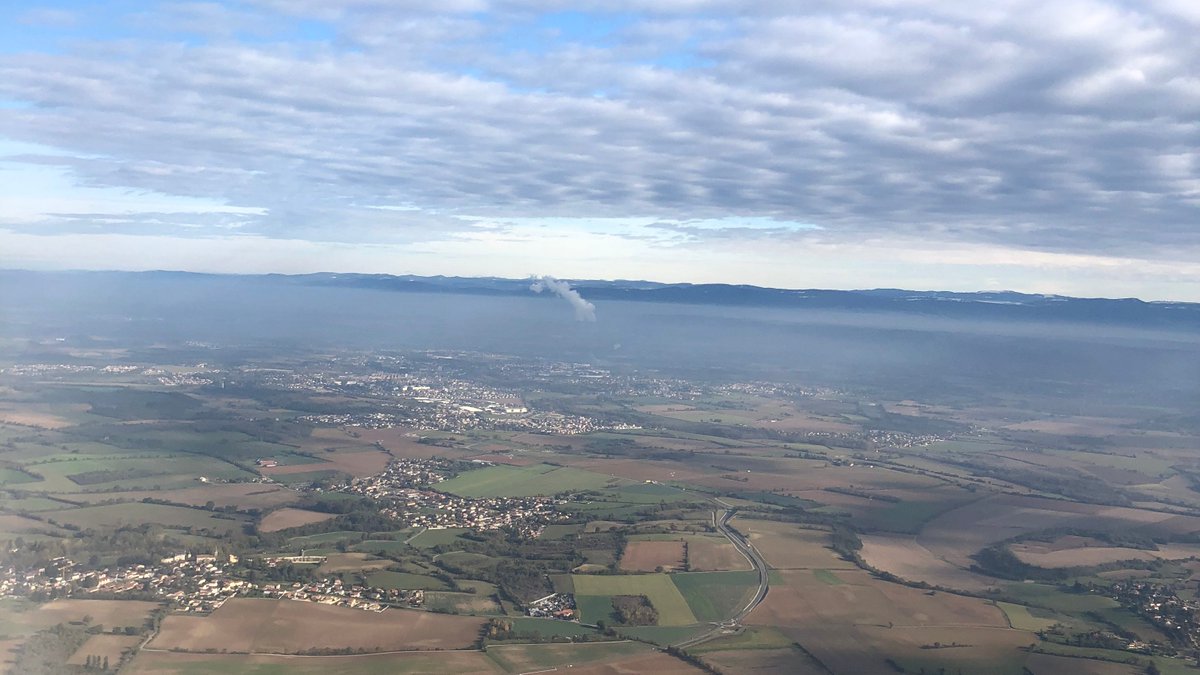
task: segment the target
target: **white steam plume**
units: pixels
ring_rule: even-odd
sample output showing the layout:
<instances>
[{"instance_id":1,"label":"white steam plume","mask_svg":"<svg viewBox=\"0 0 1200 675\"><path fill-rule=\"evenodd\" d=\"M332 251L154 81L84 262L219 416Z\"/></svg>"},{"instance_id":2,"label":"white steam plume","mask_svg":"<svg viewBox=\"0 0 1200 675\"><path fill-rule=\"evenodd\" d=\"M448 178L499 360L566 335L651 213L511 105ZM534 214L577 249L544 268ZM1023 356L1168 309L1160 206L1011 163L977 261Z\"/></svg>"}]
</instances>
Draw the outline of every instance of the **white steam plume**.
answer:
<instances>
[{"instance_id":1,"label":"white steam plume","mask_svg":"<svg viewBox=\"0 0 1200 675\"><path fill-rule=\"evenodd\" d=\"M539 294L544 290L549 290L570 303L574 309L576 320L594 322L596 318L594 305L582 298L578 292L572 289L568 283L549 276L543 276L539 277L533 276L531 280L530 290Z\"/></svg>"}]
</instances>

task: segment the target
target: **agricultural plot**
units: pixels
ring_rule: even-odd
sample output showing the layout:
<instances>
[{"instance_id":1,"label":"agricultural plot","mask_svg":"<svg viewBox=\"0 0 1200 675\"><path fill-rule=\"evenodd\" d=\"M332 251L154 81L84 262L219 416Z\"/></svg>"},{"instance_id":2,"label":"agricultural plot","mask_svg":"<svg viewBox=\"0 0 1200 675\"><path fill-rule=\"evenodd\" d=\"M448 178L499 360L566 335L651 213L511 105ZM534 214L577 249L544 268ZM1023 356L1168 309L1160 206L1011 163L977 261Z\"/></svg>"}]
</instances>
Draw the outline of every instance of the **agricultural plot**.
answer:
<instances>
[{"instance_id":1,"label":"agricultural plot","mask_svg":"<svg viewBox=\"0 0 1200 675\"><path fill-rule=\"evenodd\" d=\"M424 594L424 605L428 610L458 614L470 614L493 615L502 614L503 610L491 595L483 595L476 593L429 591ZM561 624L564 622L551 621L556 624Z\"/></svg>"},{"instance_id":2,"label":"agricultural plot","mask_svg":"<svg viewBox=\"0 0 1200 675\"><path fill-rule=\"evenodd\" d=\"M828 675L829 671L806 654L792 647L790 643L780 648L760 648L713 651L704 650L702 658L703 662L716 668L721 672L761 675Z\"/></svg>"},{"instance_id":3,"label":"agricultural plot","mask_svg":"<svg viewBox=\"0 0 1200 675\"><path fill-rule=\"evenodd\" d=\"M430 576L386 570L370 573L367 577L367 582L369 586L390 589L417 590L444 590L448 587L444 581Z\"/></svg>"},{"instance_id":4,"label":"agricultural plot","mask_svg":"<svg viewBox=\"0 0 1200 675\"><path fill-rule=\"evenodd\" d=\"M23 485L23 489L55 493L73 493L115 490L154 490L196 487L201 476L211 479L248 479L255 475L224 462L209 457L180 453L146 453L106 456L80 455L57 455L24 464L25 471L42 476L41 480Z\"/></svg>"},{"instance_id":5,"label":"agricultural plot","mask_svg":"<svg viewBox=\"0 0 1200 675\"><path fill-rule=\"evenodd\" d=\"M862 547L859 553L865 562L872 567L892 574L901 579L912 581L922 581L939 587L970 591L981 591L997 586L1000 582L996 579L972 572L952 564L936 556L913 537L904 535L861 535Z\"/></svg>"},{"instance_id":6,"label":"agricultural plot","mask_svg":"<svg viewBox=\"0 0 1200 675\"><path fill-rule=\"evenodd\" d=\"M1039 608L1033 608L1006 602L996 602L997 606L1004 612L1006 618L1014 629L1035 632L1049 628L1058 622L1052 612Z\"/></svg>"},{"instance_id":7,"label":"agricultural plot","mask_svg":"<svg viewBox=\"0 0 1200 675\"><path fill-rule=\"evenodd\" d=\"M581 533L584 526L580 524L550 524L545 527L541 535L541 539L552 540L557 540Z\"/></svg>"},{"instance_id":8,"label":"agricultural plot","mask_svg":"<svg viewBox=\"0 0 1200 675\"><path fill-rule=\"evenodd\" d=\"M858 570L836 570L835 575L845 583L828 584L810 570L783 570L772 573L775 580L766 599L747 619L748 625L774 627L797 642L834 672L889 672L885 660L891 658L911 672L937 672L942 666L949 672L989 673L1019 675L1025 654L1019 649L1036 640L1032 633L1011 629L1002 611L984 600L943 593L932 593L884 582ZM945 645L970 645L943 649L921 648L935 643Z\"/></svg>"},{"instance_id":9,"label":"agricultural plot","mask_svg":"<svg viewBox=\"0 0 1200 675\"><path fill-rule=\"evenodd\" d=\"M1010 545L1009 549L1021 560L1031 565L1046 568L1063 568L1081 566L1093 566L1122 561L1177 560L1200 557L1200 545L1184 544L1160 544L1157 550L1137 549L1112 546L1078 537L1069 539L1065 537L1053 542L1025 542Z\"/></svg>"},{"instance_id":10,"label":"agricultural plot","mask_svg":"<svg viewBox=\"0 0 1200 675\"><path fill-rule=\"evenodd\" d=\"M62 511L46 512L42 514L47 518L84 529L93 528L113 528L123 526L136 526L148 523L156 523L168 528L192 530L217 534L224 534L241 529L248 521L245 517L213 513L199 509L144 503L127 503L84 507Z\"/></svg>"},{"instance_id":11,"label":"agricultural plot","mask_svg":"<svg viewBox=\"0 0 1200 675\"><path fill-rule=\"evenodd\" d=\"M88 657L95 657L101 664L106 660L114 667L120 662L122 655L137 646L143 639L138 636L131 636L107 634L99 634L91 637L68 660L68 665L82 666L88 663Z\"/></svg>"},{"instance_id":12,"label":"agricultural plot","mask_svg":"<svg viewBox=\"0 0 1200 675\"><path fill-rule=\"evenodd\" d=\"M469 647L479 636L484 622L480 619L424 612L391 609L382 613L297 601L236 598L228 601L208 617L173 615L165 618L160 632L150 644L150 648L199 652L211 649L220 650L290 654L315 649L362 649L369 651L412 649L459 649Z\"/></svg>"},{"instance_id":13,"label":"agricultural plot","mask_svg":"<svg viewBox=\"0 0 1200 675\"><path fill-rule=\"evenodd\" d=\"M968 568L971 563L969 556L990 543L1024 533L1055 527L1074 527L1086 529L1137 529L1150 534L1184 534L1200 531L1200 518L1134 508L1105 506L1009 495L999 495L986 498L943 514L929 523L917 537L917 541L936 555L961 568Z\"/></svg>"},{"instance_id":14,"label":"agricultural plot","mask_svg":"<svg viewBox=\"0 0 1200 675\"><path fill-rule=\"evenodd\" d=\"M636 572L672 571L683 568L685 563L685 543L681 539L672 541L631 541L626 544L625 549L621 556L619 566L621 570Z\"/></svg>"},{"instance_id":15,"label":"agricultural plot","mask_svg":"<svg viewBox=\"0 0 1200 675\"><path fill-rule=\"evenodd\" d=\"M71 599L52 601L39 606L25 603L16 604L6 599L0 606L0 636L17 636L26 635L59 623L81 621L86 617L92 617L92 625L98 625L107 629L130 626L141 628L153 610L161 606L157 603L140 601L112 600L82 600Z\"/></svg>"},{"instance_id":16,"label":"agricultural plot","mask_svg":"<svg viewBox=\"0 0 1200 675\"><path fill-rule=\"evenodd\" d=\"M189 481L189 487L183 489L118 492L65 494L62 498L83 502L93 502L105 500L140 501L146 498L165 500L175 504L194 506L204 506L211 501L216 508L232 506L240 510L268 509L286 505L297 501L301 496L296 491L277 486L254 483L210 483L196 486L195 481Z\"/></svg>"},{"instance_id":17,"label":"agricultural plot","mask_svg":"<svg viewBox=\"0 0 1200 675\"><path fill-rule=\"evenodd\" d=\"M705 675L704 671L681 660L661 652L654 652L627 657L593 662L572 667L570 671L573 675L641 675L647 673L658 675Z\"/></svg>"},{"instance_id":18,"label":"agricultural plot","mask_svg":"<svg viewBox=\"0 0 1200 675\"><path fill-rule=\"evenodd\" d=\"M465 675L501 675L505 672L484 653L475 651L449 651L314 657L276 656L266 655L199 654L143 651L123 673L134 675L226 675L230 673L247 673L255 675L443 675L450 673Z\"/></svg>"},{"instance_id":19,"label":"agricultural plot","mask_svg":"<svg viewBox=\"0 0 1200 675\"><path fill-rule=\"evenodd\" d=\"M18 515L0 514L0 532L11 533L21 535L36 532L40 532L57 535L64 534L63 530L47 522L28 517ZM59 509L64 505L59 504Z\"/></svg>"},{"instance_id":20,"label":"agricultural plot","mask_svg":"<svg viewBox=\"0 0 1200 675\"><path fill-rule=\"evenodd\" d=\"M743 554L724 537L708 536L688 536L687 541L687 567L689 571L699 572L704 571L730 571L747 570L753 567Z\"/></svg>"},{"instance_id":21,"label":"agricultural plot","mask_svg":"<svg viewBox=\"0 0 1200 675\"><path fill-rule=\"evenodd\" d=\"M759 551L771 567L778 569L855 569L854 563L844 560L829 547L830 533L823 530L806 529L791 523L775 521L758 521L735 517L730 524L739 532L747 536L749 540Z\"/></svg>"},{"instance_id":22,"label":"agricultural plot","mask_svg":"<svg viewBox=\"0 0 1200 675\"><path fill-rule=\"evenodd\" d=\"M627 641L617 642L533 645L524 644L518 645L493 644L488 647L487 654L508 673L521 673L552 670L570 667L570 672L575 673L585 664L597 662L611 662L627 656L650 653L648 645Z\"/></svg>"},{"instance_id":23,"label":"agricultural plot","mask_svg":"<svg viewBox=\"0 0 1200 675\"><path fill-rule=\"evenodd\" d=\"M388 454L375 450L368 451L338 452L321 455L318 460L299 463L281 464L275 467L260 469L263 474L281 480L295 480L297 476L307 476L316 473L342 473L357 477L371 476L383 472L391 458Z\"/></svg>"},{"instance_id":24,"label":"agricultural plot","mask_svg":"<svg viewBox=\"0 0 1200 675\"><path fill-rule=\"evenodd\" d=\"M409 542L412 546L420 548L431 548L441 545L451 545L456 542L460 541L461 535L469 531L467 528L442 528L436 529L430 528L413 536Z\"/></svg>"},{"instance_id":25,"label":"agricultural plot","mask_svg":"<svg viewBox=\"0 0 1200 675\"><path fill-rule=\"evenodd\" d=\"M725 620L744 607L754 594L758 587L758 573L751 571L743 572L704 572L682 573L671 575L671 579L684 597L697 620L709 622Z\"/></svg>"},{"instance_id":26,"label":"agricultural plot","mask_svg":"<svg viewBox=\"0 0 1200 675\"><path fill-rule=\"evenodd\" d=\"M611 605L611 595L645 595L658 611L659 625L670 626L696 624L697 619L684 597L667 574L645 574L641 575L573 575L572 579L583 620L590 623L599 620L610 621ZM586 608L580 596L588 598Z\"/></svg>"},{"instance_id":27,"label":"agricultural plot","mask_svg":"<svg viewBox=\"0 0 1200 675\"><path fill-rule=\"evenodd\" d=\"M1144 667L1103 661L1092 659L1074 658L1044 654L1031 654L1025 664L1028 671L1034 675L1055 675L1059 673L1071 673L1075 675L1142 675L1145 671Z\"/></svg>"},{"instance_id":28,"label":"agricultural plot","mask_svg":"<svg viewBox=\"0 0 1200 675\"><path fill-rule=\"evenodd\" d=\"M368 554L354 552L356 553L337 553L328 555L325 561L318 568L318 573L329 574L347 572L373 571L388 568L395 564L393 560L377 558Z\"/></svg>"},{"instance_id":29,"label":"agricultural plot","mask_svg":"<svg viewBox=\"0 0 1200 675\"><path fill-rule=\"evenodd\" d=\"M470 498L497 497L514 497L557 494L563 492L574 492L620 486L622 481L608 476L583 470L544 464L521 466L499 465L468 471L438 485L438 490Z\"/></svg>"},{"instance_id":30,"label":"agricultural plot","mask_svg":"<svg viewBox=\"0 0 1200 675\"><path fill-rule=\"evenodd\" d=\"M335 514L317 512L293 508L283 508L271 512L261 520L258 526L259 531L268 533L326 521L335 517Z\"/></svg>"}]
</instances>

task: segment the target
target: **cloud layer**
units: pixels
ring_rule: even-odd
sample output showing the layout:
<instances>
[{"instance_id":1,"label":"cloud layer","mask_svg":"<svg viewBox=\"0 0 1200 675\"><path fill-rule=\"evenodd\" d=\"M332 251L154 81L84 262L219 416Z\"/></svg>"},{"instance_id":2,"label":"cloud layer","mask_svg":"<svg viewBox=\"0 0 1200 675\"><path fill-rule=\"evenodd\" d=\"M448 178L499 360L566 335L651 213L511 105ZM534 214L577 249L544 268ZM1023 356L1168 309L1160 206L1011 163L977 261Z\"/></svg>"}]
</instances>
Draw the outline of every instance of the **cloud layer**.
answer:
<instances>
[{"instance_id":1,"label":"cloud layer","mask_svg":"<svg viewBox=\"0 0 1200 675\"><path fill-rule=\"evenodd\" d=\"M598 2L452 0L398 3L379 0L249 0L241 2L169 2L102 18L100 10L48 8L11 17L43 37L37 45L0 52L0 137L32 145L0 160L13 171L57 170L82 189L209 201L213 210L149 208L139 214L56 208L50 199L36 216L0 211L0 226L27 234L102 232L186 236L246 236L369 245L447 243L529 234L519 219L570 220L589 235L621 237L669 257L762 240L801 250L890 241L1166 262L1200 259L1200 12L1181 0L962 3L937 0L796 3L681 0Z\"/></svg>"}]
</instances>

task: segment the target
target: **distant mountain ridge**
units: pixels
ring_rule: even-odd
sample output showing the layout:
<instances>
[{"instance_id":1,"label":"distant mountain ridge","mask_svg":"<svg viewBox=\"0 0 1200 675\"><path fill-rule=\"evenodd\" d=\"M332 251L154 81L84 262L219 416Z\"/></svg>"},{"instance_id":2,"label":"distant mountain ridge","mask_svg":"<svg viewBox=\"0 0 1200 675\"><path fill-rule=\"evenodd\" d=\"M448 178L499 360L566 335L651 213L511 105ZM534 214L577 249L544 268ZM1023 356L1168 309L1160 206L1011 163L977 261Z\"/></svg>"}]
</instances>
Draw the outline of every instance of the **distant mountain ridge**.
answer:
<instances>
[{"instance_id":1,"label":"distant mountain ridge","mask_svg":"<svg viewBox=\"0 0 1200 675\"><path fill-rule=\"evenodd\" d=\"M1083 298L1002 291L959 292L892 289L853 290L785 289L718 283L702 284L620 280L567 280L590 302L623 301L732 306L863 311L885 311L968 318L1059 320L1200 329L1200 303L1149 301L1134 299ZM0 293L6 283L34 282L35 277L64 280L104 277L117 282L219 279L263 284L371 289L398 292L517 296L530 294L530 280L493 277L461 277L342 273L230 275L162 271L142 272L37 272L9 270L0 272Z\"/></svg>"}]
</instances>

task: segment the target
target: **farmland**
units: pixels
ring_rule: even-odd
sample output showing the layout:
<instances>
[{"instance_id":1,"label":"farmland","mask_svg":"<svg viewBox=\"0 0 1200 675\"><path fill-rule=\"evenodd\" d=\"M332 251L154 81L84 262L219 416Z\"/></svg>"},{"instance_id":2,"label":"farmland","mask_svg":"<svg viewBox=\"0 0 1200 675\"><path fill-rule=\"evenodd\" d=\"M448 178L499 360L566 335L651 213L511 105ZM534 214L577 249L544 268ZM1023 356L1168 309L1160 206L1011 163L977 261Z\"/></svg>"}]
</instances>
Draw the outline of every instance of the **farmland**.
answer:
<instances>
[{"instance_id":1,"label":"farmland","mask_svg":"<svg viewBox=\"0 0 1200 675\"><path fill-rule=\"evenodd\" d=\"M671 576L664 574L610 576L572 575L572 581L577 596L594 599L589 608L594 616L589 616L589 611L584 608L582 617L585 621L606 620L611 609L609 598L616 595L645 595L658 611L660 626L689 625L698 621L684 597L673 582ZM587 601L580 600L581 610Z\"/></svg>"},{"instance_id":2,"label":"farmland","mask_svg":"<svg viewBox=\"0 0 1200 675\"><path fill-rule=\"evenodd\" d=\"M685 541L632 541L627 544L621 557L619 566L621 570L637 572L672 571L683 567L685 555Z\"/></svg>"},{"instance_id":3,"label":"farmland","mask_svg":"<svg viewBox=\"0 0 1200 675\"><path fill-rule=\"evenodd\" d=\"M543 464L537 464L521 467L498 465L467 472L440 485L440 490L465 497L513 497L555 494L565 492L598 489L620 485L620 481L597 473Z\"/></svg>"},{"instance_id":4,"label":"farmland","mask_svg":"<svg viewBox=\"0 0 1200 675\"><path fill-rule=\"evenodd\" d=\"M203 510L155 504L129 503L84 507L68 510L47 512L42 515L49 521L73 526L82 529L107 527L111 528L146 523L156 523L172 529L191 530L220 534L238 530L249 521L240 517L214 514Z\"/></svg>"},{"instance_id":5,"label":"farmland","mask_svg":"<svg viewBox=\"0 0 1200 675\"><path fill-rule=\"evenodd\" d=\"M639 672L694 673L693 667L638 640L679 649L724 672L796 673L953 672L975 673L1130 672L1126 666L1075 657L1125 655L1129 641L1144 640L1168 668L1189 648L1137 593L1189 603L1200 599L1200 494L1194 489L1196 436L1180 418L1121 404L1090 415L1045 413L1043 400L999 395L986 406L952 393L890 397L884 392L613 373L601 366L498 359L476 354L305 352L249 357L183 349L190 364L53 376L0 373L0 537L23 545L2 547L13 597L0 599L0 635L11 648L50 638L56 625L73 637L62 667L138 650L121 672L520 673L543 669L598 675ZM729 620L758 597L757 556L769 567L766 597L743 620ZM984 550L1011 553L1005 569L980 562Z\"/></svg>"},{"instance_id":6,"label":"farmland","mask_svg":"<svg viewBox=\"0 0 1200 675\"><path fill-rule=\"evenodd\" d=\"M385 654L368 654L347 656L303 657L270 655L196 654L143 651L133 663L128 672L138 675L223 675L227 673L248 673L255 675L439 675L452 672L467 675L499 675L505 672L481 652L441 652Z\"/></svg>"},{"instance_id":7,"label":"farmland","mask_svg":"<svg viewBox=\"0 0 1200 675\"><path fill-rule=\"evenodd\" d=\"M472 618L412 611L394 610L380 614L324 605L291 601L236 599L228 602L209 617L169 616L163 622L162 629L149 646L154 649L202 652L212 649L219 651L293 654L318 649L345 649L375 651L410 649L459 649L471 646L478 638L483 622ZM338 631L329 631L329 625L338 625Z\"/></svg>"},{"instance_id":8,"label":"farmland","mask_svg":"<svg viewBox=\"0 0 1200 675\"><path fill-rule=\"evenodd\" d=\"M258 524L258 529L263 532L273 532L321 522L333 518L333 514L316 512L292 508L283 508L271 512Z\"/></svg>"}]
</instances>

